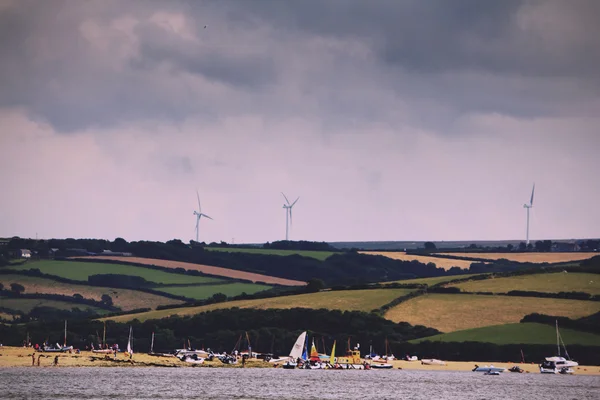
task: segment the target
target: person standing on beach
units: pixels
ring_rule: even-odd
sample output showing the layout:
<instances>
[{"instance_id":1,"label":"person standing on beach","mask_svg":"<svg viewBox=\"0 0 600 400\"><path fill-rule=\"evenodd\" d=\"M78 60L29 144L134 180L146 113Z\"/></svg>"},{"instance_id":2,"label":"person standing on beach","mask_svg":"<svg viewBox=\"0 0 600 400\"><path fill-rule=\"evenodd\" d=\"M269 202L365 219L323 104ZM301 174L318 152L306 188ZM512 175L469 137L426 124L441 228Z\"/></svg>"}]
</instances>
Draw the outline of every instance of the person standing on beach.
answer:
<instances>
[{"instance_id":1,"label":"person standing on beach","mask_svg":"<svg viewBox=\"0 0 600 400\"><path fill-rule=\"evenodd\" d=\"M40 358L43 356L41 355L42 354L38 355L37 364L37 366L40 366Z\"/></svg>"},{"instance_id":2,"label":"person standing on beach","mask_svg":"<svg viewBox=\"0 0 600 400\"><path fill-rule=\"evenodd\" d=\"M35 353L33 353L32 356L32 366L35 366Z\"/></svg>"},{"instance_id":3,"label":"person standing on beach","mask_svg":"<svg viewBox=\"0 0 600 400\"><path fill-rule=\"evenodd\" d=\"M57 366L58 364L58 356L55 356L54 360L54 364L52 365Z\"/></svg>"}]
</instances>

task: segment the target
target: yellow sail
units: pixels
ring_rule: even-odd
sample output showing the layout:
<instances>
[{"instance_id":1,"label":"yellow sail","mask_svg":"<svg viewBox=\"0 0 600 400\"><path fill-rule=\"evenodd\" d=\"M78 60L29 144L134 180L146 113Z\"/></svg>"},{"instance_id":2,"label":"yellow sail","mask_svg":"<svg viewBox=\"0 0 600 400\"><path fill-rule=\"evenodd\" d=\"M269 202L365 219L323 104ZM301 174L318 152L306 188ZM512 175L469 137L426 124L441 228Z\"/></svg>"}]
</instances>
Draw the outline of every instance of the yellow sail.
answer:
<instances>
[{"instance_id":1,"label":"yellow sail","mask_svg":"<svg viewBox=\"0 0 600 400\"><path fill-rule=\"evenodd\" d=\"M330 359L330 364L333 365L335 364L335 356L336 342L334 339L334 343L333 345L331 354Z\"/></svg>"}]
</instances>

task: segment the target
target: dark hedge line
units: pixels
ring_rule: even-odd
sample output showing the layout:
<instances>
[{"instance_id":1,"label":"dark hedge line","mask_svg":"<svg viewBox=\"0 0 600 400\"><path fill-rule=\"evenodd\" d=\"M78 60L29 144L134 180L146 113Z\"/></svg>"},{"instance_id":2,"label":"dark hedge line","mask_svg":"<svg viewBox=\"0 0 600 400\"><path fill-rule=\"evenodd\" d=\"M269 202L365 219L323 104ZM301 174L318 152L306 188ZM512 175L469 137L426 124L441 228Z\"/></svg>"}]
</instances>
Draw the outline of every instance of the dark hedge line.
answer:
<instances>
[{"instance_id":1,"label":"dark hedge line","mask_svg":"<svg viewBox=\"0 0 600 400\"><path fill-rule=\"evenodd\" d=\"M106 310L115 311L120 311L121 309L115 306L108 305L105 303L91 299L81 298L71 296L55 294L26 293L18 294L9 290L0 290L0 296L4 297L26 299L36 299L55 300L67 302L75 304L91 306Z\"/></svg>"},{"instance_id":2,"label":"dark hedge line","mask_svg":"<svg viewBox=\"0 0 600 400\"><path fill-rule=\"evenodd\" d=\"M600 312L587 317L576 319L571 319L567 317L563 317L551 316L543 314L534 313L525 316L520 322L524 323L527 322L535 322L554 326L556 322L561 327L598 334L600 334Z\"/></svg>"}]
</instances>

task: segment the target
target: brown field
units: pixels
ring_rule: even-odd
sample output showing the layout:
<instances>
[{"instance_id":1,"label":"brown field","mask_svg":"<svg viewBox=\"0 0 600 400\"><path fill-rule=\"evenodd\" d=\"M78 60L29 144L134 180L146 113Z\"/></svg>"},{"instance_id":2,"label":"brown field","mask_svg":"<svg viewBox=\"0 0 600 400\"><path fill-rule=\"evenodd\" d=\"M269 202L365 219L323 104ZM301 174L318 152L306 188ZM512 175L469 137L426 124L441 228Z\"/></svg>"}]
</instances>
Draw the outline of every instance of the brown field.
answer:
<instances>
[{"instance_id":1,"label":"brown field","mask_svg":"<svg viewBox=\"0 0 600 400\"><path fill-rule=\"evenodd\" d=\"M558 263L583 260L588 259L594 256L600 255L600 253L589 252L583 253L572 252L558 253L548 252L550 253L435 253L444 256L448 256L467 257L493 260L504 259L519 262L544 263Z\"/></svg>"},{"instance_id":2,"label":"brown field","mask_svg":"<svg viewBox=\"0 0 600 400\"><path fill-rule=\"evenodd\" d=\"M176 261L135 257L103 256L87 256L85 257L73 257L73 259L113 260L114 261L128 262L158 266L166 268L183 268L187 270L193 270L215 276L220 276L237 279L241 279L255 282L263 282L269 284L275 284L287 286L303 286L307 284L305 282L280 278L259 274L212 266Z\"/></svg>"},{"instance_id":3,"label":"brown field","mask_svg":"<svg viewBox=\"0 0 600 400\"><path fill-rule=\"evenodd\" d=\"M361 252L361 254L375 255L379 255L394 259L396 260L409 261L415 260L426 264L431 262L435 264L437 267L442 268L447 270L455 266L464 269L468 269L473 261L461 260L457 260L434 257L415 255L408 255L404 252L385 252L365 251Z\"/></svg>"},{"instance_id":4,"label":"brown field","mask_svg":"<svg viewBox=\"0 0 600 400\"><path fill-rule=\"evenodd\" d=\"M54 281L50 279L12 274L10 275L0 275L0 281L5 288L9 288L11 283L19 283L25 287L25 294L31 293L56 294L70 296L77 293L88 299L92 299L100 301L103 294L109 294L113 300L114 305L125 311L149 307L154 309L159 305L170 305L183 303L182 301L148 293L133 290L113 288L71 284Z\"/></svg>"},{"instance_id":5,"label":"brown field","mask_svg":"<svg viewBox=\"0 0 600 400\"><path fill-rule=\"evenodd\" d=\"M156 357L141 353L134 354L133 359L129 360L125 354L120 353L115 361L110 356L107 358L84 350L80 354L70 353L62 353L58 355L59 359L57 367L52 366L55 354L47 353L36 353L30 348L3 346L0 350L0 368L21 367L40 368L87 367L171 367L204 368L208 367L231 368L242 368L241 362L236 365L228 365L216 360L211 362L207 361L203 364L198 366L183 362L174 357ZM412 370L449 371L471 371L475 364L491 364L482 360L466 362L446 361L446 366L430 365L423 365L418 361L410 362L399 360L392 360L393 369ZM581 365L575 368L576 375L600 375L600 367ZM273 364L255 359L251 359L246 362L245 368L273 368ZM527 373L539 373L538 364L518 364ZM493 362L495 366L507 368L513 367L514 363ZM32 354L35 354L36 363L40 356L40 367L31 367Z\"/></svg>"},{"instance_id":6,"label":"brown field","mask_svg":"<svg viewBox=\"0 0 600 400\"><path fill-rule=\"evenodd\" d=\"M267 309L271 308L275 309L304 308L318 309L322 308L331 309L363 311L367 312L380 307L396 298L409 294L412 289L369 289L363 290L327 291L314 293L277 297L264 299L244 300L238 300L202 306L178 308L152 311L141 313L110 317L102 319L125 322L135 319L142 321L150 319L159 319L174 315L192 315L212 310L237 307L244 308Z\"/></svg>"},{"instance_id":7,"label":"brown field","mask_svg":"<svg viewBox=\"0 0 600 400\"><path fill-rule=\"evenodd\" d=\"M446 333L460 330L512 323L518 323L526 314L537 313L574 318L579 318L600 312L600 302L561 299L506 296L476 295L466 294L428 294L406 301L391 309L385 314L385 318L397 322L405 321L413 325L422 325L435 328Z\"/></svg>"}]
</instances>

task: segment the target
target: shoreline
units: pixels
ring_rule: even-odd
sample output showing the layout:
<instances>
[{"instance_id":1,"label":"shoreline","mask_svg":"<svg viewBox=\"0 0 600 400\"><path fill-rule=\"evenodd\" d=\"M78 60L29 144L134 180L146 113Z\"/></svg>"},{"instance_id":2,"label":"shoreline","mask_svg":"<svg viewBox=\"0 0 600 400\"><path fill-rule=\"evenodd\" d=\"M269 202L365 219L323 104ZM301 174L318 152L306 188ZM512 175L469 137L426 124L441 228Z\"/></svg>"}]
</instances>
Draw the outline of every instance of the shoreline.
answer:
<instances>
[{"instance_id":1,"label":"shoreline","mask_svg":"<svg viewBox=\"0 0 600 400\"><path fill-rule=\"evenodd\" d=\"M123 353L119 353L116 360L112 355L95 354L90 351L83 351L78 354L74 353L52 353L36 352L31 348L4 346L0 348L0 368L29 367L33 368L62 367L148 367L167 368L274 368L274 364L260 360L252 359L247 361L243 367L241 363L233 365L224 364L219 360L198 364L186 363L174 357L151 356L144 353L134 354L132 360ZM537 363L494 363L478 361L446 361L446 365L424 365L419 361L392 360L393 369L433 371L471 371L477 364L481 366L492 364L497 367L509 368L517 364L526 373L534 373L539 374L539 368ZM600 366L580 366L574 368L576 375L585 375L600 376ZM53 363L56 356L58 356L58 365L54 367ZM35 355L35 363L32 367L32 355Z\"/></svg>"}]
</instances>

